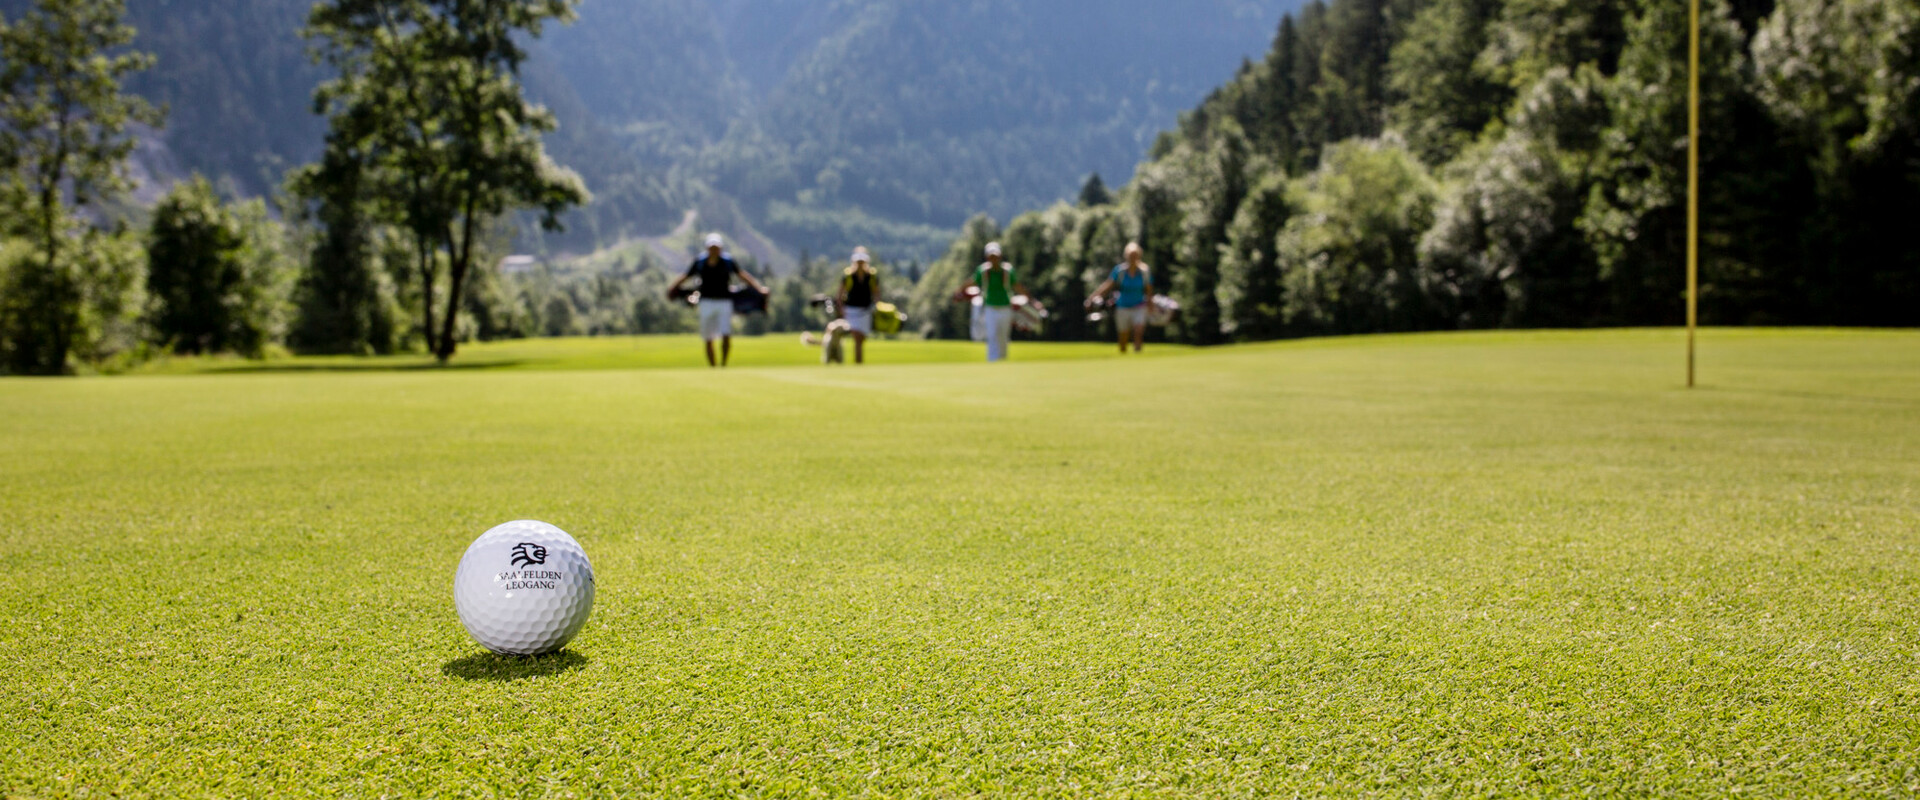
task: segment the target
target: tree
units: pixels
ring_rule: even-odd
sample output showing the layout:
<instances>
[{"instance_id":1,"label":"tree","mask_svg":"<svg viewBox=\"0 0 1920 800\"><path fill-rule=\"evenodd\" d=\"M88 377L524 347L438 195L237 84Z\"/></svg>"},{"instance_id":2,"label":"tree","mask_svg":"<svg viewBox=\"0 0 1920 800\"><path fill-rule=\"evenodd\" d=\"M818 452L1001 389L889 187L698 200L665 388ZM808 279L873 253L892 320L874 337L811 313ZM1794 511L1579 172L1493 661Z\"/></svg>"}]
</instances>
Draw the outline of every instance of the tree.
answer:
<instances>
[{"instance_id":1,"label":"tree","mask_svg":"<svg viewBox=\"0 0 1920 800\"><path fill-rule=\"evenodd\" d=\"M395 327L376 254L378 237L364 197L365 158L360 152L341 146L337 139L330 141L322 163L297 171L290 182L293 194L309 201L305 212L321 229L295 293L297 315L288 342L296 349L307 352L338 354L390 353L395 349Z\"/></svg>"},{"instance_id":2,"label":"tree","mask_svg":"<svg viewBox=\"0 0 1920 800\"><path fill-rule=\"evenodd\" d=\"M1223 316L1223 326L1238 339L1276 338L1284 332L1282 310L1284 299L1275 243L1278 235L1291 217L1292 210L1287 203L1288 181L1283 171L1267 172L1251 187L1226 234L1226 245L1220 265L1220 284L1217 292Z\"/></svg>"},{"instance_id":3,"label":"tree","mask_svg":"<svg viewBox=\"0 0 1920 800\"><path fill-rule=\"evenodd\" d=\"M520 37L538 37L547 21L571 21L577 0L330 0L314 7L307 34L341 75L318 91L316 105L330 113L331 142L365 152L362 188L384 214L395 217L416 241L424 320L434 354L444 363L453 356L468 285L489 224L512 210L537 208L543 228L561 230L560 214L590 198L579 176L554 164L545 154L540 136L557 128L552 114L525 101L518 71L527 56ZM437 321L431 316L441 256L445 256L447 273L445 309Z\"/></svg>"},{"instance_id":4,"label":"tree","mask_svg":"<svg viewBox=\"0 0 1920 800\"><path fill-rule=\"evenodd\" d=\"M1236 124L1227 121L1204 151L1196 154L1193 189L1183 203L1182 233L1178 252L1181 269L1165 284L1183 305L1180 333L1185 340L1197 344L1216 344L1224 339L1222 306L1219 298L1221 246L1247 192L1248 147Z\"/></svg>"},{"instance_id":5,"label":"tree","mask_svg":"<svg viewBox=\"0 0 1920 800\"><path fill-rule=\"evenodd\" d=\"M86 348L88 307L109 307L118 301L103 294L118 287L113 254L99 250L108 236L86 211L100 201L117 197L129 185L122 169L135 143L128 129L133 124L160 125L164 114L143 100L121 92L124 78L151 65L151 56L119 51L133 41L134 29L124 24L123 0L41 0L12 25L0 20L0 169L5 169L0 199L7 202L8 233L29 240L32 254L12 270L5 291L4 328L5 362L11 372L54 375L67 371L69 355Z\"/></svg>"},{"instance_id":6,"label":"tree","mask_svg":"<svg viewBox=\"0 0 1920 800\"><path fill-rule=\"evenodd\" d=\"M197 176L179 184L156 206L147 237L147 290L153 306L149 319L157 339L181 353L236 352L255 357L262 353L270 332L268 300L271 276L249 269L259 262L249 253L251 243L236 210L223 205L206 178Z\"/></svg>"},{"instance_id":7,"label":"tree","mask_svg":"<svg viewBox=\"0 0 1920 800\"><path fill-rule=\"evenodd\" d=\"M1393 124L1408 139L1410 147L1432 166L1446 163L1458 155L1488 124L1498 117L1512 96L1511 88L1487 76L1478 61L1489 44L1489 30L1501 4L1496 0L1438 0L1420 11L1409 28L1407 37L1395 45L1390 61L1388 84L1396 100L1388 115Z\"/></svg>"},{"instance_id":8,"label":"tree","mask_svg":"<svg viewBox=\"0 0 1920 800\"><path fill-rule=\"evenodd\" d=\"M1297 210L1276 242L1283 273L1287 324L1304 332L1337 334L1413 330L1436 327L1419 272L1417 247L1420 234L1432 225L1436 188L1421 162L1397 140L1354 140L1329 147L1320 169L1294 184L1287 202Z\"/></svg>"},{"instance_id":9,"label":"tree","mask_svg":"<svg viewBox=\"0 0 1920 800\"><path fill-rule=\"evenodd\" d=\"M1114 198L1099 174L1095 171L1084 184L1079 195L1078 204L1082 207L1090 208L1104 206L1112 204Z\"/></svg>"},{"instance_id":10,"label":"tree","mask_svg":"<svg viewBox=\"0 0 1920 800\"><path fill-rule=\"evenodd\" d=\"M1300 170L1300 137L1292 115L1301 95L1300 82L1308 71L1302 63L1300 33L1292 14L1283 16L1276 34L1273 47L1266 60L1268 68L1268 81L1256 98L1260 107L1270 110L1271 117L1261 124L1250 127L1248 131L1263 153L1268 154L1283 171L1290 173Z\"/></svg>"},{"instance_id":11,"label":"tree","mask_svg":"<svg viewBox=\"0 0 1920 800\"><path fill-rule=\"evenodd\" d=\"M1913 208L1920 203L1920 8L1908 0L1782 0L1752 40L1758 96L1795 146L1812 182L1810 206L1792 229L1806 231L1803 282L1787 291L1807 299L1809 321L1833 324L1912 325L1920 314L1920 251L1908 244Z\"/></svg>"},{"instance_id":12,"label":"tree","mask_svg":"<svg viewBox=\"0 0 1920 800\"><path fill-rule=\"evenodd\" d=\"M1574 74L1575 81L1603 87L1606 112L1557 125L1560 150L1594 152L1599 158L1587 211L1580 223L1594 247L1611 306L1603 310L1605 320L1617 324L1678 324L1683 322L1686 260L1688 12L1680 3L1654 3L1628 24L1628 35L1611 82L1603 82L1587 72ZM1741 150L1762 147L1765 142L1739 142L1734 102L1749 91L1742 36L1725 2L1702 1L1701 110L1703 195L1714 194L1719 202L1702 202L1703 294L1710 292L1726 256L1729 233L1721 224L1725 209L1754 201L1722 192L1728 174L1751 171L1752 164L1740 164ZM1566 71L1555 67L1541 83L1549 84ZM1589 131L1602 131L1602 136L1588 139Z\"/></svg>"}]
</instances>

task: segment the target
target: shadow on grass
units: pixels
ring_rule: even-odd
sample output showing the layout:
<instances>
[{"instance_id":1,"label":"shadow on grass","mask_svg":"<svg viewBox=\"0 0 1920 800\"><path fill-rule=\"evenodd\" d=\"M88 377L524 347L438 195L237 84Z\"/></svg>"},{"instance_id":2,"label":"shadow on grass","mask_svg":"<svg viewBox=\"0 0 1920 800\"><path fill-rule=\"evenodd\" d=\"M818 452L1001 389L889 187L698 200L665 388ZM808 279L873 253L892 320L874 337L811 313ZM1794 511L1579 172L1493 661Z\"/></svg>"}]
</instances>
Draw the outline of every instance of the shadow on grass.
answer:
<instances>
[{"instance_id":1,"label":"shadow on grass","mask_svg":"<svg viewBox=\"0 0 1920 800\"><path fill-rule=\"evenodd\" d=\"M556 675L582 667L589 663L589 659L571 650L540 656L505 656L487 652L452 660L443 666L442 671L447 676L470 681L488 681L509 682L538 677Z\"/></svg>"},{"instance_id":2,"label":"shadow on grass","mask_svg":"<svg viewBox=\"0 0 1920 800\"><path fill-rule=\"evenodd\" d=\"M475 371L509 369L529 363L524 360L502 360L500 361L460 362L443 365L431 361L394 363L364 362L345 362L341 363L240 365L212 368L209 372L221 374L315 373L398 372L427 371Z\"/></svg>"}]
</instances>

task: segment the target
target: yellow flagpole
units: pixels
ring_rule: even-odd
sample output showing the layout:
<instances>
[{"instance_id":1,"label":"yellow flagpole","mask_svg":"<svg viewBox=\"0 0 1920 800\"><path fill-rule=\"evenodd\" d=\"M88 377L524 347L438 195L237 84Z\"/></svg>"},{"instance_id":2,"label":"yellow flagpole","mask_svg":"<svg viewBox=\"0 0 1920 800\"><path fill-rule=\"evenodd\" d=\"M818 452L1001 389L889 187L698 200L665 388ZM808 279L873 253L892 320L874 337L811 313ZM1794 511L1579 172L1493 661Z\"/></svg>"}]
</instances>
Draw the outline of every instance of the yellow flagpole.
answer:
<instances>
[{"instance_id":1,"label":"yellow flagpole","mask_svg":"<svg viewBox=\"0 0 1920 800\"><path fill-rule=\"evenodd\" d=\"M1700 78L1700 0L1690 0L1688 186L1687 255L1687 387L1695 387L1696 345L1696 333L1698 321L1699 193Z\"/></svg>"}]
</instances>

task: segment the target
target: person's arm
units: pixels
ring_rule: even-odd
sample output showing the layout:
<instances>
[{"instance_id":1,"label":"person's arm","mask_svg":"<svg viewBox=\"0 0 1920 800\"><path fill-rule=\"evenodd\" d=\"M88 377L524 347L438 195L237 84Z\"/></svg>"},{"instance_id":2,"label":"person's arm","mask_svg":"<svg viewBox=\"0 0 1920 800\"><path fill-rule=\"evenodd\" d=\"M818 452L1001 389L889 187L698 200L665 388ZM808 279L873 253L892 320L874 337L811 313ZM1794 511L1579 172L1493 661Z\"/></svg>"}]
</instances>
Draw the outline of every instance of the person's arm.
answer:
<instances>
[{"instance_id":1,"label":"person's arm","mask_svg":"<svg viewBox=\"0 0 1920 800\"><path fill-rule=\"evenodd\" d=\"M836 296L834 307L834 318L843 320L849 288L847 280L843 278Z\"/></svg>"},{"instance_id":2,"label":"person's arm","mask_svg":"<svg viewBox=\"0 0 1920 800\"><path fill-rule=\"evenodd\" d=\"M743 268L736 263L735 266L735 272L739 275L755 290L761 294L770 294L769 290L754 277Z\"/></svg>"},{"instance_id":3,"label":"person's arm","mask_svg":"<svg viewBox=\"0 0 1920 800\"><path fill-rule=\"evenodd\" d=\"M1114 287L1114 281L1110 278L1101 284L1090 294L1085 305L1091 306L1099 304L1104 298Z\"/></svg>"},{"instance_id":4,"label":"person's arm","mask_svg":"<svg viewBox=\"0 0 1920 800\"><path fill-rule=\"evenodd\" d=\"M966 281L956 292L954 296L956 301L961 301L969 299L969 290L977 290L977 275L970 275Z\"/></svg>"},{"instance_id":5,"label":"person's arm","mask_svg":"<svg viewBox=\"0 0 1920 800\"><path fill-rule=\"evenodd\" d=\"M1144 299L1149 306L1153 301L1156 293L1151 271L1145 271L1144 292Z\"/></svg>"},{"instance_id":6,"label":"person's arm","mask_svg":"<svg viewBox=\"0 0 1920 800\"><path fill-rule=\"evenodd\" d=\"M690 269L670 285L667 291L667 295L671 299L675 293L679 291L687 280L692 277L697 269L697 262L696 265Z\"/></svg>"}]
</instances>

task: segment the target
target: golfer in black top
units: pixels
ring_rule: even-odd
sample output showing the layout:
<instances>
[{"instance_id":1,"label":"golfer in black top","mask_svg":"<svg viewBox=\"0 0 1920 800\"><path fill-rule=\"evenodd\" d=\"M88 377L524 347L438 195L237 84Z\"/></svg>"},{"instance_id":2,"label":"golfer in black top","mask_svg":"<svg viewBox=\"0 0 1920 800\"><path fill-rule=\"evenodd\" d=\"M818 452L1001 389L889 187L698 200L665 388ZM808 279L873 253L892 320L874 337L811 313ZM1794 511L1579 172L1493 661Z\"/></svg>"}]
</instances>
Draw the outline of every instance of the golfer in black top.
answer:
<instances>
[{"instance_id":1,"label":"golfer in black top","mask_svg":"<svg viewBox=\"0 0 1920 800\"><path fill-rule=\"evenodd\" d=\"M872 266L870 256L864 247L856 248L852 258L852 264L845 272L837 299L842 318L848 322L855 344L855 364L864 364L864 343L874 332L874 311L879 292L879 278Z\"/></svg>"},{"instance_id":2,"label":"golfer in black top","mask_svg":"<svg viewBox=\"0 0 1920 800\"><path fill-rule=\"evenodd\" d=\"M673 296L689 279L697 277L700 281L700 296L699 312L701 333L710 367L725 367L730 359L732 318L734 310L731 282L736 274L756 291L764 294L768 291L754 278L723 252L724 240L718 233L707 236L706 242L707 256L694 262L685 274L668 289L669 296ZM722 343L717 360L714 345L716 339Z\"/></svg>"}]
</instances>

